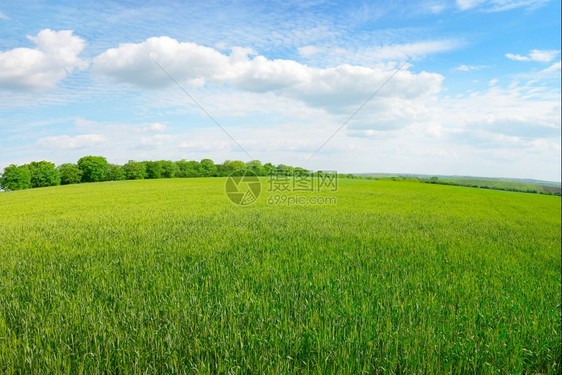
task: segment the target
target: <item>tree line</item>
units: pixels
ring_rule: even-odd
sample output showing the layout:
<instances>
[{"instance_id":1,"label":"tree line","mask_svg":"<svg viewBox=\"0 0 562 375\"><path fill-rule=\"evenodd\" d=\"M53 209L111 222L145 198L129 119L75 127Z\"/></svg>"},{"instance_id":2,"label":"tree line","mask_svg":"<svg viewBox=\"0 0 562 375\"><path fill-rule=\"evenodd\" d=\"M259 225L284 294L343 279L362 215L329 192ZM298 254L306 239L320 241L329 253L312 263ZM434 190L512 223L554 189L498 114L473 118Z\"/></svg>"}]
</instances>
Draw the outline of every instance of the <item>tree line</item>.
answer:
<instances>
[{"instance_id":1,"label":"tree line","mask_svg":"<svg viewBox=\"0 0 562 375\"><path fill-rule=\"evenodd\" d=\"M271 163L262 164L258 159L248 162L228 160L219 164L214 163L211 159L204 159L200 161L189 161L185 160L173 161L166 160L154 161L129 161L123 165L111 164L103 156L84 156L75 163L67 163L57 166L53 163L46 161L36 161L23 165L17 165L13 164L5 168L0 180L0 187L5 190L18 190L32 188L91 182L166 178L215 177L227 176L238 170L248 170L259 176L267 176L273 174L282 174L290 176L296 173L301 174L311 173L303 168L280 164L275 166ZM356 176L346 175L351 179Z\"/></svg>"}]
</instances>

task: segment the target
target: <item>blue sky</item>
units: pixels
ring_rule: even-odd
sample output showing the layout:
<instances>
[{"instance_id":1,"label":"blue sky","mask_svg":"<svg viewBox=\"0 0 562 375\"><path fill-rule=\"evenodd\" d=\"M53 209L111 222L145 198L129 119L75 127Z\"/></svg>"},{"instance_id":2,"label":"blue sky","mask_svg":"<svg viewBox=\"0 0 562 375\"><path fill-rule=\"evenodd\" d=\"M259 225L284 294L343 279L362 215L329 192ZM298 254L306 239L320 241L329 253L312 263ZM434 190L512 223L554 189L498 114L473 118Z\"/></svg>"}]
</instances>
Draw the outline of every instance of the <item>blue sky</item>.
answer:
<instances>
[{"instance_id":1,"label":"blue sky","mask_svg":"<svg viewBox=\"0 0 562 375\"><path fill-rule=\"evenodd\" d=\"M60 164L90 154L106 156L110 162L169 159L259 160L344 172L390 172L532 178L560 181L560 2L536 0L378 1L194 1L190 2L84 1L33 1L0 3L0 167L44 159ZM247 152L240 150L149 58L158 61L224 128ZM310 160L311 156L393 72L396 76ZM410 58L398 73L396 69Z\"/></svg>"}]
</instances>

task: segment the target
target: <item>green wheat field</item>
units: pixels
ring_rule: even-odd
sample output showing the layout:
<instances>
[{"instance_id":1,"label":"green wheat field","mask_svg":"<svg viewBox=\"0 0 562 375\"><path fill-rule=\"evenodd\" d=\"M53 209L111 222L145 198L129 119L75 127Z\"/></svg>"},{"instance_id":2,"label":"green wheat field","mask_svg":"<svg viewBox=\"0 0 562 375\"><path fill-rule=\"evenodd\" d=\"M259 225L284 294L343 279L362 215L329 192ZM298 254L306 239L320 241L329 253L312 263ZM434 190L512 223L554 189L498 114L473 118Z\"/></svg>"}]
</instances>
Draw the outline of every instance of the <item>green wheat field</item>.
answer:
<instances>
[{"instance_id":1,"label":"green wheat field","mask_svg":"<svg viewBox=\"0 0 562 375\"><path fill-rule=\"evenodd\" d=\"M340 180L336 204L308 206L268 205L265 190L256 204L240 208L226 199L224 177L127 181L72 185L0 193L0 373L62 374L271 373L355 374L366 373L502 373L561 373L561 197L396 181Z\"/></svg>"}]
</instances>

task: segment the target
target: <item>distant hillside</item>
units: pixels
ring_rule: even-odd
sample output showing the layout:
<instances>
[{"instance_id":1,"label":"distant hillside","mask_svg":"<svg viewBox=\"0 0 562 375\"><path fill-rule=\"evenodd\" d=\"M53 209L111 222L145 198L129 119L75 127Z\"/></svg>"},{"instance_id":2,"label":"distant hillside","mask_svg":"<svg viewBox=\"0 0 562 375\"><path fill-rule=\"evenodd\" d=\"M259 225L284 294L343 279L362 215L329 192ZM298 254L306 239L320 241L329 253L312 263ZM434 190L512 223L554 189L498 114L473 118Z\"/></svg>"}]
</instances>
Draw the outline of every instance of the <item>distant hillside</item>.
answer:
<instances>
[{"instance_id":1,"label":"distant hillside","mask_svg":"<svg viewBox=\"0 0 562 375\"><path fill-rule=\"evenodd\" d=\"M460 176L432 175L416 174L402 174L380 173L358 173L354 175L365 177L386 178L415 178L427 183L454 185L471 187L524 192L546 194L560 195L562 191L560 182L529 179L503 178Z\"/></svg>"}]
</instances>

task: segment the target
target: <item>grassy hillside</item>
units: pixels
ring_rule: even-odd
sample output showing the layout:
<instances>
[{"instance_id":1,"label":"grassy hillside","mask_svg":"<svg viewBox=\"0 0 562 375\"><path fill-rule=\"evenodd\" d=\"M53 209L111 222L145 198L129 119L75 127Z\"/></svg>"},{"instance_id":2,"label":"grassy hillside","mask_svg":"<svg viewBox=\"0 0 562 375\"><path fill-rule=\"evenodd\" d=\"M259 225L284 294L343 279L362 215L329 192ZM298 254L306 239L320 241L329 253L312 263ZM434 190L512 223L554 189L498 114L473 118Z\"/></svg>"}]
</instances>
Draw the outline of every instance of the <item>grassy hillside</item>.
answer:
<instances>
[{"instance_id":1,"label":"grassy hillside","mask_svg":"<svg viewBox=\"0 0 562 375\"><path fill-rule=\"evenodd\" d=\"M429 182L438 184L453 185L480 188L500 190L556 195L560 195L562 190L560 182L526 179L486 177L454 176L444 176L440 175L436 176L416 174L361 173L356 176L379 178L395 178L418 179L424 182ZM438 177L437 181L430 181L434 177Z\"/></svg>"},{"instance_id":2,"label":"grassy hillside","mask_svg":"<svg viewBox=\"0 0 562 375\"><path fill-rule=\"evenodd\" d=\"M559 197L406 182L355 180L341 180L335 206L269 206L264 195L252 206L238 208L225 198L223 178L136 181L73 185L0 194L0 373L261 373L284 372L345 373L375 372L406 373L536 373L560 373L561 201Z\"/></svg>"},{"instance_id":3,"label":"grassy hillside","mask_svg":"<svg viewBox=\"0 0 562 375\"><path fill-rule=\"evenodd\" d=\"M545 193L549 192L553 194L560 194L560 187L548 186L520 182L501 180L470 178L445 178L439 179L439 183L460 185L461 186L476 187L492 189L536 193Z\"/></svg>"}]
</instances>

